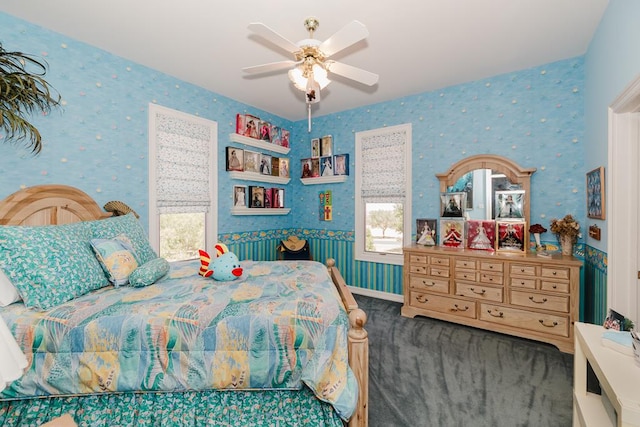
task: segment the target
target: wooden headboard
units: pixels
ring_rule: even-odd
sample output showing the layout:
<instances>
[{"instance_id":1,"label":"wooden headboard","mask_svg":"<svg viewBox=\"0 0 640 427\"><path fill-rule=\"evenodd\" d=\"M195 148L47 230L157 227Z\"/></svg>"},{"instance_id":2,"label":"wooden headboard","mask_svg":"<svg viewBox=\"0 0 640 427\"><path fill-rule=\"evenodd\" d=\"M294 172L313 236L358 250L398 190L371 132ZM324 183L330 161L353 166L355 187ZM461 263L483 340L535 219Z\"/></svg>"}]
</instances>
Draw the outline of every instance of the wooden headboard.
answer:
<instances>
[{"instance_id":1,"label":"wooden headboard","mask_svg":"<svg viewBox=\"0 0 640 427\"><path fill-rule=\"evenodd\" d=\"M101 219L112 216L113 214L103 211L100 207L89 195L76 188L64 185L38 185L15 192L0 202L0 225L55 225Z\"/></svg>"}]
</instances>

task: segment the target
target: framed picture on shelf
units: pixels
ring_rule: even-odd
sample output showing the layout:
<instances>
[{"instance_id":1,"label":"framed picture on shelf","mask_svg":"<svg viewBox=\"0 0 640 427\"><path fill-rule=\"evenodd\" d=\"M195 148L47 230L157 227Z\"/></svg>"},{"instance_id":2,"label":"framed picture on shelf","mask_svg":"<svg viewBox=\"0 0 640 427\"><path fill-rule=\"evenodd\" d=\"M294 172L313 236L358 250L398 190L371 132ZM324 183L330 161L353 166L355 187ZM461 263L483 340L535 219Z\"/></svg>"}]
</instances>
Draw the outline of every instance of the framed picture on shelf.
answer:
<instances>
[{"instance_id":1,"label":"framed picture on shelf","mask_svg":"<svg viewBox=\"0 0 640 427\"><path fill-rule=\"evenodd\" d=\"M289 158L279 158L279 176L285 178L289 178L290 176L289 162Z\"/></svg>"},{"instance_id":2,"label":"framed picture on shelf","mask_svg":"<svg viewBox=\"0 0 640 427\"><path fill-rule=\"evenodd\" d=\"M319 157L320 155L320 139L318 138L315 138L311 139L311 156L312 158Z\"/></svg>"},{"instance_id":3,"label":"framed picture on shelf","mask_svg":"<svg viewBox=\"0 0 640 427\"><path fill-rule=\"evenodd\" d=\"M321 137L320 150L320 156L331 156L333 153L333 142L331 134L326 136Z\"/></svg>"},{"instance_id":4,"label":"framed picture on shelf","mask_svg":"<svg viewBox=\"0 0 640 427\"><path fill-rule=\"evenodd\" d=\"M496 220L507 219L512 219L519 220L524 219L524 200L525 190L511 190L507 191L495 191L495 216Z\"/></svg>"},{"instance_id":5,"label":"framed picture on shelf","mask_svg":"<svg viewBox=\"0 0 640 427\"><path fill-rule=\"evenodd\" d=\"M244 150L234 147L226 147L226 171L244 171Z\"/></svg>"},{"instance_id":6,"label":"framed picture on shelf","mask_svg":"<svg viewBox=\"0 0 640 427\"><path fill-rule=\"evenodd\" d=\"M272 127L270 123L266 121L260 121L259 138L260 140L271 143L271 127Z\"/></svg>"},{"instance_id":7,"label":"framed picture on shelf","mask_svg":"<svg viewBox=\"0 0 640 427\"><path fill-rule=\"evenodd\" d=\"M435 246L437 243L437 232L436 234L437 226L437 219L416 219L416 243L420 245L431 246Z\"/></svg>"},{"instance_id":8,"label":"framed picture on shelf","mask_svg":"<svg viewBox=\"0 0 640 427\"><path fill-rule=\"evenodd\" d=\"M265 154L261 154L260 166L259 170L261 174L266 175L270 175L272 174L271 169L272 171L272 156L270 155Z\"/></svg>"},{"instance_id":9,"label":"framed picture on shelf","mask_svg":"<svg viewBox=\"0 0 640 427\"><path fill-rule=\"evenodd\" d=\"M271 143L275 145L282 146L281 133L281 128L278 126L272 125L271 130Z\"/></svg>"},{"instance_id":10,"label":"framed picture on shelf","mask_svg":"<svg viewBox=\"0 0 640 427\"><path fill-rule=\"evenodd\" d=\"M282 188L272 188L272 208L284 208L284 194L285 190Z\"/></svg>"},{"instance_id":11,"label":"framed picture on shelf","mask_svg":"<svg viewBox=\"0 0 640 427\"><path fill-rule=\"evenodd\" d=\"M334 171L334 175L349 175L349 154L337 154L333 156Z\"/></svg>"},{"instance_id":12,"label":"framed picture on shelf","mask_svg":"<svg viewBox=\"0 0 640 427\"><path fill-rule=\"evenodd\" d=\"M290 133L289 131L285 129L281 129L281 146L286 147L288 148L290 144L289 145Z\"/></svg>"},{"instance_id":13,"label":"framed picture on shelf","mask_svg":"<svg viewBox=\"0 0 640 427\"><path fill-rule=\"evenodd\" d=\"M250 200L250 208L263 208L265 199L264 200L265 192L264 187L258 186L249 186Z\"/></svg>"},{"instance_id":14,"label":"framed picture on shelf","mask_svg":"<svg viewBox=\"0 0 640 427\"><path fill-rule=\"evenodd\" d=\"M248 150L244 150L244 172L260 173L261 153L256 152Z\"/></svg>"},{"instance_id":15,"label":"framed picture on shelf","mask_svg":"<svg viewBox=\"0 0 640 427\"><path fill-rule=\"evenodd\" d=\"M525 254L529 243L527 226L525 221L513 220L496 220L496 250L498 251Z\"/></svg>"},{"instance_id":16,"label":"framed picture on shelf","mask_svg":"<svg viewBox=\"0 0 640 427\"><path fill-rule=\"evenodd\" d=\"M446 192L441 194L441 217L458 218L462 218L463 216L466 204L466 193L462 192Z\"/></svg>"},{"instance_id":17,"label":"framed picture on shelf","mask_svg":"<svg viewBox=\"0 0 640 427\"><path fill-rule=\"evenodd\" d=\"M235 185L233 188L233 207L246 207L247 187L242 185Z\"/></svg>"},{"instance_id":18,"label":"framed picture on shelf","mask_svg":"<svg viewBox=\"0 0 640 427\"><path fill-rule=\"evenodd\" d=\"M440 218L440 223L439 242L440 246L450 247L463 248L465 244L465 221L461 219Z\"/></svg>"},{"instance_id":19,"label":"framed picture on shelf","mask_svg":"<svg viewBox=\"0 0 640 427\"><path fill-rule=\"evenodd\" d=\"M471 249L483 250L487 250L491 251L495 250L495 239L496 223L492 220L467 220L467 247Z\"/></svg>"},{"instance_id":20,"label":"framed picture on shelf","mask_svg":"<svg viewBox=\"0 0 640 427\"><path fill-rule=\"evenodd\" d=\"M258 117L252 115L246 114L244 117L244 130L242 133L238 132L240 134L244 136L256 139L259 137L258 132L258 127L260 121Z\"/></svg>"},{"instance_id":21,"label":"framed picture on shelf","mask_svg":"<svg viewBox=\"0 0 640 427\"><path fill-rule=\"evenodd\" d=\"M311 177L319 177L320 175L320 158L312 158L311 161Z\"/></svg>"},{"instance_id":22,"label":"framed picture on shelf","mask_svg":"<svg viewBox=\"0 0 640 427\"><path fill-rule=\"evenodd\" d=\"M334 175L333 166L333 160L332 156L328 156L326 157L322 157L320 158L320 162L321 176L332 176Z\"/></svg>"},{"instance_id":23,"label":"framed picture on shelf","mask_svg":"<svg viewBox=\"0 0 640 427\"><path fill-rule=\"evenodd\" d=\"M271 175L274 176L280 176L279 170L280 164L280 160L278 157L272 156L271 159Z\"/></svg>"},{"instance_id":24,"label":"framed picture on shelf","mask_svg":"<svg viewBox=\"0 0 640 427\"><path fill-rule=\"evenodd\" d=\"M586 174L587 210L587 214L589 218L600 219L605 220L605 192L604 181L604 167L599 167Z\"/></svg>"},{"instance_id":25,"label":"framed picture on shelf","mask_svg":"<svg viewBox=\"0 0 640 427\"><path fill-rule=\"evenodd\" d=\"M265 188L264 191L264 208L271 208L273 207L272 202L273 188Z\"/></svg>"},{"instance_id":26,"label":"framed picture on shelf","mask_svg":"<svg viewBox=\"0 0 640 427\"><path fill-rule=\"evenodd\" d=\"M311 162L312 158L309 158L305 159L301 159L301 178L308 178L312 177L311 172L311 166L312 166Z\"/></svg>"}]
</instances>

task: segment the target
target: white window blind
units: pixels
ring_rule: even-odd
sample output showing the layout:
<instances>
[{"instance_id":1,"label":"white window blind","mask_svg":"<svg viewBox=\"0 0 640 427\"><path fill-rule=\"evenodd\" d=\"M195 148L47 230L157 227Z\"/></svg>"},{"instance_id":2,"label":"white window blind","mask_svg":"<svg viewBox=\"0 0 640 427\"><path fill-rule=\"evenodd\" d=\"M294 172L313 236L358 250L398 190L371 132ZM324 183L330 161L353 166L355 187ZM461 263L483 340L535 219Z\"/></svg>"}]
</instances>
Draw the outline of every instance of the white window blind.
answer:
<instances>
[{"instance_id":1,"label":"white window blind","mask_svg":"<svg viewBox=\"0 0 640 427\"><path fill-rule=\"evenodd\" d=\"M156 158L156 178L157 208L159 213L179 213L208 212L211 203L210 182L212 175L210 168L211 133L211 127L201 124L178 119L161 113L157 113L156 120L157 129L156 138L157 143Z\"/></svg>"},{"instance_id":2,"label":"white window blind","mask_svg":"<svg viewBox=\"0 0 640 427\"><path fill-rule=\"evenodd\" d=\"M406 196L406 145L408 137L406 128L401 128L391 129L387 132L380 130L372 134L363 136L361 140L361 158L362 162L361 187L361 196L365 201L374 203L397 202Z\"/></svg>"}]
</instances>

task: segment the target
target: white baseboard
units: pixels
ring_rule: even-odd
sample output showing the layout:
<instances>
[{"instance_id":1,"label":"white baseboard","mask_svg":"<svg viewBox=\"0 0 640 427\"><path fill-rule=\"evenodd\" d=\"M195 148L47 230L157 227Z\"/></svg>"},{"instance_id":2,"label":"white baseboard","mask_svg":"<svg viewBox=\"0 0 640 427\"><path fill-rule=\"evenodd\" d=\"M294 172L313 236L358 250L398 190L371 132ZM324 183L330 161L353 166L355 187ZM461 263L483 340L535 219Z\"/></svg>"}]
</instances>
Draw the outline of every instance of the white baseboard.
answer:
<instances>
[{"instance_id":1,"label":"white baseboard","mask_svg":"<svg viewBox=\"0 0 640 427\"><path fill-rule=\"evenodd\" d=\"M367 289L351 286L347 286L352 293L375 298L402 303L404 300L404 296L402 295L391 293L374 290Z\"/></svg>"}]
</instances>

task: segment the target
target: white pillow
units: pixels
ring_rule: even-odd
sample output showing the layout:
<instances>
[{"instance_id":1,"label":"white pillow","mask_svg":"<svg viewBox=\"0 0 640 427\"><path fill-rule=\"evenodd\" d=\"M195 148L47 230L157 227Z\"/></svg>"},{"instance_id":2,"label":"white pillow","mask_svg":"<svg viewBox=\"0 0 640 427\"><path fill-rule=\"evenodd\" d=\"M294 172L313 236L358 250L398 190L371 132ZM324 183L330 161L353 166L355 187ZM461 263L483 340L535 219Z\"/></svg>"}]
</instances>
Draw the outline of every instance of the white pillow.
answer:
<instances>
[{"instance_id":1,"label":"white pillow","mask_svg":"<svg viewBox=\"0 0 640 427\"><path fill-rule=\"evenodd\" d=\"M21 298L15 287L11 282L2 269L0 267L0 307L3 307L13 303L21 300Z\"/></svg>"}]
</instances>

